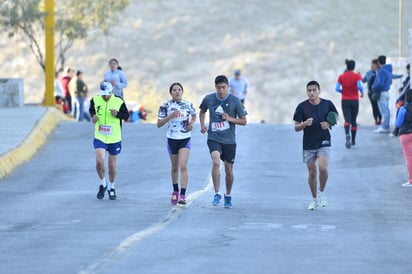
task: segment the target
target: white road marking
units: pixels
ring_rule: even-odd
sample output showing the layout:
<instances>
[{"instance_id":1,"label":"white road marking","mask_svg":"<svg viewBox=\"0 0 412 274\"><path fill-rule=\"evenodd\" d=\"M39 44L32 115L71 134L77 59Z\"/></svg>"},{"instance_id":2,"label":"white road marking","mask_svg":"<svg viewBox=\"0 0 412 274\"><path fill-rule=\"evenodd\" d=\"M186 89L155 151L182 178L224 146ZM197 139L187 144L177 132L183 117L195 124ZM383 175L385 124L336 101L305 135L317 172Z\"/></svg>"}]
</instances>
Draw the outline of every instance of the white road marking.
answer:
<instances>
[{"instance_id":1,"label":"white road marking","mask_svg":"<svg viewBox=\"0 0 412 274\"><path fill-rule=\"evenodd\" d=\"M106 263L111 260L115 257L129 249L137 243L150 236L162 230L179 217L184 212L185 208L189 207L193 202L204 194L212 189L212 181L210 175L207 180L206 186L202 189L195 192L191 194L187 197L187 203L185 207L178 206L174 206L163 219L162 221L134 234L133 234L124 240L115 248L111 251L104 254L82 269L78 274L91 274L95 273Z\"/></svg>"}]
</instances>

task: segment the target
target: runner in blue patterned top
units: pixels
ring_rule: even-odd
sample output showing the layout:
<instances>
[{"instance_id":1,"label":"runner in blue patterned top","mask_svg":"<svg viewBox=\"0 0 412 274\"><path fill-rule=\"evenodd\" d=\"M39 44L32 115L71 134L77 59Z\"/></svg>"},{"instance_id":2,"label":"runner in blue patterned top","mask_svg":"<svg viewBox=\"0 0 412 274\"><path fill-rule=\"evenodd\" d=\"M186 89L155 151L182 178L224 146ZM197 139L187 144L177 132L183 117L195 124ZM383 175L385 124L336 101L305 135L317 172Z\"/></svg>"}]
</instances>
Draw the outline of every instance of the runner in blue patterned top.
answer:
<instances>
[{"instance_id":1,"label":"runner in blue patterned top","mask_svg":"<svg viewBox=\"0 0 412 274\"><path fill-rule=\"evenodd\" d=\"M171 174L173 189L171 201L173 205L179 204L184 206L186 203L186 190L188 182L188 176L187 165L191 147L191 132L196 119L196 112L192 103L189 102L182 99L183 91L183 86L179 83L173 83L170 87L169 92L172 98L172 99L161 105L159 109L157 125L159 128L167 124L167 149L169 153L171 162ZM179 169L180 171L180 197L179 194Z\"/></svg>"}]
</instances>

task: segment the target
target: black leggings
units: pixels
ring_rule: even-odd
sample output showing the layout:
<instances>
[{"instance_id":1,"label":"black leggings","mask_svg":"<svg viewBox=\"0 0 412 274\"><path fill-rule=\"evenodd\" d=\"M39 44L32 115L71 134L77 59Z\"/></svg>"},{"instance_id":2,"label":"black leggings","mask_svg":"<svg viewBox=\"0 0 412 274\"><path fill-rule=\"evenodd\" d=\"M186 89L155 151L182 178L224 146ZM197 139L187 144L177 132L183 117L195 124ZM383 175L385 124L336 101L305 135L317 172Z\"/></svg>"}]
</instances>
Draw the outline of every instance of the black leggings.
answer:
<instances>
[{"instance_id":1,"label":"black leggings","mask_svg":"<svg viewBox=\"0 0 412 274\"><path fill-rule=\"evenodd\" d=\"M368 96L372 107L373 116L375 120L375 123L380 123L380 122L382 119L381 114L378 107L377 101L372 99L372 92L368 92Z\"/></svg>"},{"instance_id":2,"label":"black leggings","mask_svg":"<svg viewBox=\"0 0 412 274\"><path fill-rule=\"evenodd\" d=\"M345 122L344 126L345 128L345 132L348 136L349 132L349 128L350 128L352 132L357 130L357 117L359 110L359 101L357 100L342 100L342 109L344 117Z\"/></svg>"}]
</instances>

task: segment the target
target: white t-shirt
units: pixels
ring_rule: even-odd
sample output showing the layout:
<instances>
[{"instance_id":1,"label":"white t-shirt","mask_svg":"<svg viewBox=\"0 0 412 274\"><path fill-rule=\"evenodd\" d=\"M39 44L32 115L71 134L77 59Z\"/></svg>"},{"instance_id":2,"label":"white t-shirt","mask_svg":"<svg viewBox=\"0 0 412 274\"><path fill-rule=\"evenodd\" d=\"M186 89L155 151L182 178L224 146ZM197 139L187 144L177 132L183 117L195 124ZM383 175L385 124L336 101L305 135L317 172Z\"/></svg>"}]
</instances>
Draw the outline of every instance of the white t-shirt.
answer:
<instances>
[{"instance_id":1,"label":"white t-shirt","mask_svg":"<svg viewBox=\"0 0 412 274\"><path fill-rule=\"evenodd\" d=\"M161 120L165 118L177 109L180 113L179 117L171 119L168 122L167 138L179 140L189 138L191 137L191 131L187 131L187 125L190 123L192 115L195 115L196 113L192 103L184 100L178 101L169 100L160 106L158 114L158 119Z\"/></svg>"},{"instance_id":2,"label":"white t-shirt","mask_svg":"<svg viewBox=\"0 0 412 274\"><path fill-rule=\"evenodd\" d=\"M238 81L235 77L231 77L229 80L229 82L230 92L237 97L242 100L245 99L248 87L248 82L246 78L245 77L241 77Z\"/></svg>"}]
</instances>

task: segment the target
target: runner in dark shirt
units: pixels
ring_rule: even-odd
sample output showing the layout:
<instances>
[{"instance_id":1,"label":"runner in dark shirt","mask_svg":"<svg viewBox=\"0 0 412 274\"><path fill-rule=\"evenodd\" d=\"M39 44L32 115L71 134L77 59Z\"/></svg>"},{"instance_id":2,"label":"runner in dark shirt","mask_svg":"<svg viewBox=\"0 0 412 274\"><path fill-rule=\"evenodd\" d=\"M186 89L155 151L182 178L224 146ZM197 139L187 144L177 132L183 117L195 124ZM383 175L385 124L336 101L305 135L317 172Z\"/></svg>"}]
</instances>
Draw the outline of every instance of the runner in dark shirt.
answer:
<instances>
[{"instance_id":1,"label":"runner in dark shirt","mask_svg":"<svg viewBox=\"0 0 412 274\"><path fill-rule=\"evenodd\" d=\"M296 131L304 131L303 138L303 160L307 165L309 172L309 176L308 180L313 199L310 203L308 209L313 211L318 205L324 207L328 204L324 192L328 177L328 167L331 143L331 136L329 130L336 121L338 111L331 101L320 98L320 86L318 82L314 81L310 81L307 85L307 94L309 99L299 104L296 109L294 114L295 128ZM320 192L317 194L317 170L319 170L319 188Z\"/></svg>"},{"instance_id":2,"label":"runner in dark shirt","mask_svg":"<svg viewBox=\"0 0 412 274\"><path fill-rule=\"evenodd\" d=\"M247 113L243 105L239 99L233 95L229 93L229 83L227 77L223 75L220 75L215 78L215 84L216 92L205 96L200 106L200 112L199 117L201 128L201 133L208 133L208 140L207 142L213 163L212 170L212 177L215 193L212 204L216 206L219 205L222 197L220 193L220 169L221 159L224 163L225 169L226 192L224 196L224 207L228 208L232 208L232 201L231 192L234 180L233 169L233 165L235 160L236 150L236 146L235 129L236 125L244 126L248 123L246 117ZM206 126L205 120L207 111L209 111L209 127Z\"/></svg>"}]
</instances>

